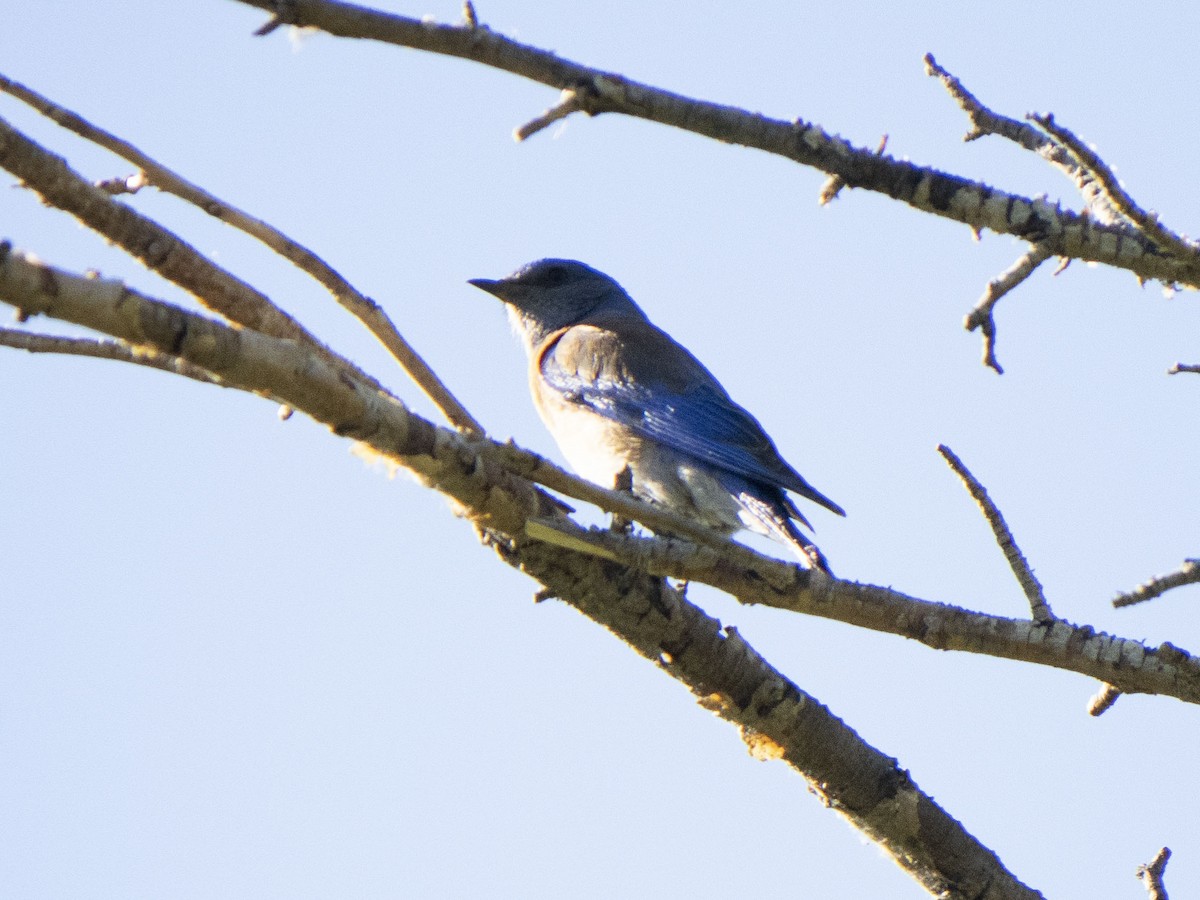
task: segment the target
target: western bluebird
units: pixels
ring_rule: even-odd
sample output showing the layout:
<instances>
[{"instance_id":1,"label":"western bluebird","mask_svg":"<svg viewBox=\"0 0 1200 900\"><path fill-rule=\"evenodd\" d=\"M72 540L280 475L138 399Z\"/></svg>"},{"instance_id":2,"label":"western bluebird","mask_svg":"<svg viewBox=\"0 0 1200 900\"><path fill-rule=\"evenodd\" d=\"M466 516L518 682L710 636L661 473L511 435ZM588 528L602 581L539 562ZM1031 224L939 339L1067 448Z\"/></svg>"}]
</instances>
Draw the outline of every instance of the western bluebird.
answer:
<instances>
[{"instance_id":1,"label":"western bluebird","mask_svg":"<svg viewBox=\"0 0 1200 900\"><path fill-rule=\"evenodd\" d=\"M744 528L789 544L808 565L828 570L822 555L792 520L811 526L785 492L791 491L843 516L843 509L811 486L781 456L757 420L731 398L713 375L686 349L652 323L616 280L576 260L544 259L531 263L500 280L473 279L469 283L503 300L529 358L529 379L534 405L568 461L582 477L609 488L628 466L635 496L671 508L727 535Z\"/></svg>"}]
</instances>

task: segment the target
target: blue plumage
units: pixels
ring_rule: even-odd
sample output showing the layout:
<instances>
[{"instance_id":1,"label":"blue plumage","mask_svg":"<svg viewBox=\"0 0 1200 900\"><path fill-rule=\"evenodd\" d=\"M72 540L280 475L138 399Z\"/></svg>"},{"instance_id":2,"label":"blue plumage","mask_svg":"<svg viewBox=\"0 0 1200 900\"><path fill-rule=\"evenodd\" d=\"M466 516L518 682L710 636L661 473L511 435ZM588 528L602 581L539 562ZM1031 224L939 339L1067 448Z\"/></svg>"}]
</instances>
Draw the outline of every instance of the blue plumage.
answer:
<instances>
[{"instance_id":1,"label":"blue plumage","mask_svg":"<svg viewBox=\"0 0 1200 900\"><path fill-rule=\"evenodd\" d=\"M692 354L652 323L616 281L578 261L549 259L537 261L500 280L477 279L470 282L504 301L530 358L530 390L541 417L574 468L585 477L609 487L627 465L632 473L634 494L688 514L727 534L744 527L791 544L810 565L825 567L820 551L796 527L792 518L812 528L785 493L791 491L844 516L843 509L815 489L783 459L756 419L732 400L717 380Z\"/></svg>"}]
</instances>

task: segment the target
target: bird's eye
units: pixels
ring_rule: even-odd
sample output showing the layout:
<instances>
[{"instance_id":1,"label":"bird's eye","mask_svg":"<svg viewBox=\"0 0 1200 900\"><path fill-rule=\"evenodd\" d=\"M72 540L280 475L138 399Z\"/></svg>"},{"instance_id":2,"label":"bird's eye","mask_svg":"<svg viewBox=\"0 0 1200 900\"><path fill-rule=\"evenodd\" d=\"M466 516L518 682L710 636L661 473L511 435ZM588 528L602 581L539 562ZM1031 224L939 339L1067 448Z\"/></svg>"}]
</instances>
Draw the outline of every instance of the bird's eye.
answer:
<instances>
[{"instance_id":1,"label":"bird's eye","mask_svg":"<svg viewBox=\"0 0 1200 900\"><path fill-rule=\"evenodd\" d=\"M565 267L561 266L551 266L545 272L543 278L544 282L550 286L557 286L563 284L567 279L568 273Z\"/></svg>"}]
</instances>

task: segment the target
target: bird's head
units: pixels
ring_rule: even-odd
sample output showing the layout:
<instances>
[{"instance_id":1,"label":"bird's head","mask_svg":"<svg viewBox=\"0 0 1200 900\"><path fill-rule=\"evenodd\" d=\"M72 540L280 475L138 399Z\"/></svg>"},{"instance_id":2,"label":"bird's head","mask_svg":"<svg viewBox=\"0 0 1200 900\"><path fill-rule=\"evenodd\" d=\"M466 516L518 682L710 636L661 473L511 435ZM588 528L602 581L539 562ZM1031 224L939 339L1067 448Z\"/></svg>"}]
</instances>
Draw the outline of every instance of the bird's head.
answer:
<instances>
[{"instance_id":1,"label":"bird's head","mask_svg":"<svg viewBox=\"0 0 1200 900\"><path fill-rule=\"evenodd\" d=\"M544 337L559 329L578 323L602 309L610 308L640 312L628 295L614 279L579 261L549 258L530 263L501 279L471 279L469 283L497 297L506 304L514 327L529 348L537 347Z\"/></svg>"}]
</instances>

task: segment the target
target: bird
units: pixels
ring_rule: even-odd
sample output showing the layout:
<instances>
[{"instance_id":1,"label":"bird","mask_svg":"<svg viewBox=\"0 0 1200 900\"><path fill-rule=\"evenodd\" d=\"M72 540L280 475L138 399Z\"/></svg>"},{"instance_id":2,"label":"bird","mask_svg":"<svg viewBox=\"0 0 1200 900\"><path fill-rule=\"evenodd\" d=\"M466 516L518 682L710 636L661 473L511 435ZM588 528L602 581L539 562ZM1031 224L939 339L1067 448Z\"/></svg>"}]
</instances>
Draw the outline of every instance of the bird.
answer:
<instances>
[{"instance_id":1,"label":"bird","mask_svg":"<svg viewBox=\"0 0 1200 900\"><path fill-rule=\"evenodd\" d=\"M499 279L474 278L467 282L501 300L527 355L529 386L535 407L569 464L582 478L612 489L627 468L634 496L669 508L727 536L744 529L770 537L791 548L806 567L831 572L824 555L796 523L813 528L788 495L789 491L843 517L846 511L807 482L783 457L758 421L732 399L720 382L692 353L655 325L615 279L577 260L549 258L534 261Z\"/></svg>"}]
</instances>

